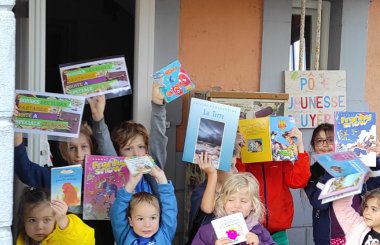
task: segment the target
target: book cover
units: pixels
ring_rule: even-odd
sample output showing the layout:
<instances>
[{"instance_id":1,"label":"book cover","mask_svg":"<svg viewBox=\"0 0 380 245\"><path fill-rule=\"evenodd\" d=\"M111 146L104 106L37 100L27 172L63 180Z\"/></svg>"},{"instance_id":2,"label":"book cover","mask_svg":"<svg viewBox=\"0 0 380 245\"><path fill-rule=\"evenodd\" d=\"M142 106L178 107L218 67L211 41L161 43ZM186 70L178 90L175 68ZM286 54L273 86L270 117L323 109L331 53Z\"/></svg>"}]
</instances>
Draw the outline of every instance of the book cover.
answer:
<instances>
[{"instance_id":1,"label":"book cover","mask_svg":"<svg viewBox=\"0 0 380 245\"><path fill-rule=\"evenodd\" d=\"M375 150L376 142L376 114L373 112L336 112L335 115L334 131L335 147L335 152L353 151L367 166L372 167L376 166L376 154Z\"/></svg>"},{"instance_id":2,"label":"book cover","mask_svg":"<svg viewBox=\"0 0 380 245\"><path fill-rule=\"evenodd\" d=\"M289 137L290 130L296 127L294 117L270 117L270 132L272 151L272 155L273 161L293 161L298 159L298 150L295 137Z\"/></svg>"},{"instance_id":3,"label":"book cover","mask_svg":"<svg viewBox=\"0 0 380 245\"><path fill-rule=\"evenodd\" d=\"M53 93L37 92L22 90L16 90L15 104L17 107L17 114L15 115L14 126L16 132L41 134L56 137L65 137L78 138L85 102L85 98L79 96L75 96Z\"/></svg>"},{"instance_id":4,"label":"book cover","mask_svg":"<svg viewBox=\"0 0 380 245\"><path fill-rule=\"evenodd\" d=\"M60 200L65 201L69 208L73 206L80 206L81 204L82 177L83 169L82 171L82 166L78 164L79 165L75 165L60 167L56 167L51 169L51 199Z\"/></svg>"},{"instance_id":5,"label":"book cover","mask_svg":"<svg viewBox=\"0 0 380 245\"><path fill-rule=\"evenodd\" d=\"M61 79L64 93L72 95L78 95L87 97L91 97L97 95L105 94L107 99L121 96L132 93L129 77L124 56L116 56L114 57L109 57L59 65Z\"/></svg>"},{"instance_id":6,"label":"book cover","mask_svg":"<svg viewBox=\"0 0 380 245\"><path fill-rule=\"evenodd\" d=\"M234 145L236 137L239 117L240 112L240 108L230 106L208 101L195 98L192 98L190 108L183 155L182 160L187 162L194 163L196 154L200 154L202 152L207 152L212 155L213 163L216 168L225 171L229 171L231 166L231 162L233 154Z\"/></svg>"},{"instance_id":7,"label":"book cover","mask_svg":"<svg viewBox=\"0 0 380 245\"><path fill-rule=\"evenodd\" d=\"M320 194L319 199L323 199L323 203L329 202L337 199L356 194L361 192L362 186L364 182L365 176L368 173L369 169L357 156L354 152L332 152L334 153L318 154L312 156L333 178L326 182Z\"/></svg>"},{"instance_id":8,"label":"book cover","mask_svg":"<svg viewBox=\"0 0 380 245\"><path fill-rule=\"evenodd\" d=\"M164 96L165 101L168 103L181 96L187 93L195 88L195 84L192 81L188 74L183 70L181 63L177 60L175 60L169 64L153 74L152 76L155 82L163 86L160 89L160 90Z\"/></svg>"},{"instance_id":9,"label":"book cover","mask_svg":"<svg viewBox=\"0 0 380 245\"><path fill-rule=\"evenodd\" d=\"M246 240L246 236L249 231L247 225L243 216L242 213L237 213L230 215L211 221L211 223L215 231L216 235L218 239L225 237L229 238L231 242L231 243L228 244L236 244L247 241Z\"/></svg>"},{"instance_id":10,"label":"book cover","mask_svg":"<svg viewBox=\"0 0 380 245\"><path fill-rule=\"evenodd\" d=\"M129 172L125 161L125 157L105 156L87 155L85 160L84 189L83 212L83 219L88 220L109 220L109 211L115 199L118 190L127 183L129 176Z\"/></svg>"},{"instance_id":11,"label":"book cover","mask_svg":"<svg viewBox=\"0 0 380 245\"><path fill-rule=\"evenodd\" d=\"M133 157L125 158L125 163L126 163L130 173L134 176L140 173L146 174L147 173L151 172L152 168L155 164L153 158L150 156L145 155L147 156L137 157Z\"/></svg>"},{"instance_id":12,"label":"book cover","mask_svg":"<svg viewBox=\"0 0 380 245\"><path fill-rule=\"evenodd\" d=\"M272 151L270 135L269 128L269 117L262 117L264 118L247 119L243 119L239 120L239 131L245 139L246 143L241 150L241 154L242 162L244 163L263 162L272 161Z\"/></svg>"}]
</instances>

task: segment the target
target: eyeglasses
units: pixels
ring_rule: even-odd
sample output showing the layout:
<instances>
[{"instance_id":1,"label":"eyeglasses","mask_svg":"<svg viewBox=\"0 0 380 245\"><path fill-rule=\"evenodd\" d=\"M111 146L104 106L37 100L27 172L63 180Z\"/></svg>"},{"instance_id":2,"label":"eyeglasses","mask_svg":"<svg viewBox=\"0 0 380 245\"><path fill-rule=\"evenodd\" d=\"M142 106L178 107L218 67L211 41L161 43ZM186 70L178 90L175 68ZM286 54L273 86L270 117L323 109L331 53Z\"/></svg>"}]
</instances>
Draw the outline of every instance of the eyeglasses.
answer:
<instances>
[{"instance_id":1,"label":"eyeglasses","mask_svg":"<svg viewBox=\"0 0 380 245\"><path fill-rule=\"evenodd\" d=\"M325 139L320 139L314 140L315 145L319 146L323 146L326 142L327 145L333 145L334 143L334 139L332 138L329 138Z\"/></svg>"}]
</instances>

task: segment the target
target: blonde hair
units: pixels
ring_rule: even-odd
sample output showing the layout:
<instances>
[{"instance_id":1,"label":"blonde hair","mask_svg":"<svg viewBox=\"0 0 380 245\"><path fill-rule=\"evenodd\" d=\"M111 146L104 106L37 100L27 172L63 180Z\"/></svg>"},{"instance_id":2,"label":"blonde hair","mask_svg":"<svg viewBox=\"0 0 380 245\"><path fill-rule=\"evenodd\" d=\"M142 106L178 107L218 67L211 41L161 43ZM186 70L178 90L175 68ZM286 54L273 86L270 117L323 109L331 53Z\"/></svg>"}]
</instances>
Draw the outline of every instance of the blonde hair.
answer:
<instances>
[{"instance_id":1,"label":"blonde hair","mask_svg":"<svg viewBox=\"0 0 380 245\"><path fill-rule=\"evenodd\" d=\"M150 193L146 192L139 192L134 194L133 194L132 198L130 202L129 208L127 212L127 216L130 217L131 217L135 207L142 203L145 203L154 207L159 213L160 211L160 204L158 199L157 198L157 197Z\"/></svg>"},{"instance_id":2,"label":"blonde hair","mask_svg":"<svg viewBox=\"0 0 380 245\"><path fill-rule=\"evenodd\" d=\"M222 217L227 215L224 207L229 197L237 192L243 192L247 194L247 196L251 202L253 209L250 214L259 221L262 221L265 213L265 209L260 199L259 192L259 184L256 178L250 173L238 173L230 176L224 183L219 194L215 200L215 206L214 213L217 218Z\"/></svg>"}]
</instances>

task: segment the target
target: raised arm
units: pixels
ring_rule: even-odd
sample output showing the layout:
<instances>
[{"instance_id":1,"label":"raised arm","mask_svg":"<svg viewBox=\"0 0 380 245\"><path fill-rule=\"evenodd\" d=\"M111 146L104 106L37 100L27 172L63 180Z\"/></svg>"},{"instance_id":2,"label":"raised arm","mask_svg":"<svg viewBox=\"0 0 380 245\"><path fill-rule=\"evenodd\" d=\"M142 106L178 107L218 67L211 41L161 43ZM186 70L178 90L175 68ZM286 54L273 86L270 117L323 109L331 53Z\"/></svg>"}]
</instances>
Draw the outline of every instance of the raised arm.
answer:
<instances>
[{"instance_id":1,"label":"raised arm","mask_svg":"<svg viewBox=\"0 0 380 245\"><path fill-rule=\"evenodd\" d=\"M206 173L207 177L207 182L204 194L203 195L201 203L200 208L204 213L209 214L213 212L214 208L214 202L216 194L217 178L217 171L213 165L212 160L212 156L202 152L201 154L196 154L196 162L200 168L200 169Z\"/></svg>"}]
</instances>

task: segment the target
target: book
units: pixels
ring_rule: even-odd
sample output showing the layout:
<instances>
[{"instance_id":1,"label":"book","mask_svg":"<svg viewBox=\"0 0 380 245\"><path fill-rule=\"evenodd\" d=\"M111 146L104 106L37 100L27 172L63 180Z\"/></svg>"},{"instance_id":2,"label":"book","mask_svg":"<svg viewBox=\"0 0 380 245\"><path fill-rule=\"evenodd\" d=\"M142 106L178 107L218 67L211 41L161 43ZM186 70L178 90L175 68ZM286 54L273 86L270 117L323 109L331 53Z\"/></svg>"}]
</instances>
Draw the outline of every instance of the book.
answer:
<instances>
[{"instance_id":1,"label":"book","mask_svg":"<svg viewBox=\"0 0 380 245\"><path fill-rule=\"evenodd\" d=\"M91 155L87 155L85 161L84 188L83 213L83 219L88 220L109 220L109 211L115 199L117 193L120 188L127 183L129 176L129 171L125 161L125 157L105 156Z\"/></svg>"},{"instance_id":2,"label":"book","mask_svg":"<svg viewBox=\"0 0 380 245\"><path fill-rule=\"evenodd\" d=\"M124 56L116 56L114 57L109 57L90 60L64 64L59 65L60 73L64 94L77 95L88 97L105 94L107 98L113 98L133 93L132 92L129 77Z\"/></svg>"},{"instance_id":3,"label":"book","mask_svg":"<svg viewBox=\"0 0 380 245\"><path fill-rule=\"evenodd\" d=\"M366 174L369 172L369 168L360 160L354 152L336 152L332 153L318 154L312 156L333 178L329 179L325 184L318 199L322 199L322 203L330 202L344 197L353 195L361 193Z\"/></svg>"},{"instance_id":4,"label":"book","mask_svg":"<svg viewBox=\"0 0 380 245\"><path fill-rule=\"evenodd\" d=\"M56 167L51 169L51 200L63 200L68 205L70 211L70 207L77 206L81 205L82 178L83 171L82 167L79 163L78 165L73 165L61 167Z\"/></svg>"},{"instance_id":5,"label":"book","mask_svg":"<svg viewBox=\"0 0 380 245\"><path fill-rule=\"evenodd\" d=\"M376 167L376 154L375 149L377 137L376 134L376 114L373 112L336 112L334 119L334 130L335 150L336 152L353 151L367 166L372 167Z\"/></svg>"},{"instance_id":6,"label":"book","mask_svg":"<svg viewBox=\"0 0 380 245\"><path fill-rule=\"evenodd\" d=\"M295 121L293 117L270 117L270 129L271 139L272 153L273 161L293 161L298 159L298 150L295 137L290 137L289 132L296 126Z\"/></svg>"},{"instance_id":7,"label":"book","mask_svg":"<svg viewBox=\"0 0 380 245\"><path fill-rule=\"evenodd\" d=\"M156 72L152 75L154 82L162 86L161 87L160 90L163 95L166 102L168 103L185 94L194 89L196 85L192 81L188 74L183 70L181 63L177 60L175 60L169 64Z\"/></svg>"},{"instance_id":8,"label":"book","mask_svg":"<svg viewBox=\"0 0 380 245\"><path fill-rule=\"evenodd\" d=\"M16 132L42 134L57 137L63 137L78 138L85 104L85 98L78 96L74 96L61 94L40 92L21 90L16 90L15 104L17 107L17 111L14 122L14 128Z\"/></svg>"},{"instance_id":9,"label":"book","mask_svg":"<svg viewBox=\"0 0 380 245\"><path fill-rule=\"evenodd\" d=\"M236 244L247 241L246 240L246 236L249 231L247 225L243 216L242 213L237 213L230 215L210 221L212 222L211 223L218 239L225 237L229 238L231 242L231 243L228 244Z\"/></svg>"},{"instance_id":10,"label":"book","mask_svg":"<svg viewBox=\"0 0 380 245\"><path fill-rule=\"evenodd\" d=\"M130 173L134 176L140 173L146 174L147 173L151 172L152 169L155 165L154 161L152 157L145 155L147 156L137 157L133 157L125 158L125 163L126 163Z\"/></svg>"},{"instance_id":11,"label":"book","mask_svg":"<svg viewBox=\"0 0 380 245\"><path fill-rule=\"evenodd\" d=\"M195 98L192 98L190 108L186 133L183 156L182 160L187 162L194 163L196 155L205 152L212 155L212 160L216 169L226 171L230 170L236 136L239 117L240 112L240 108L230 106Z\"/></svg>"}]
</instances>

